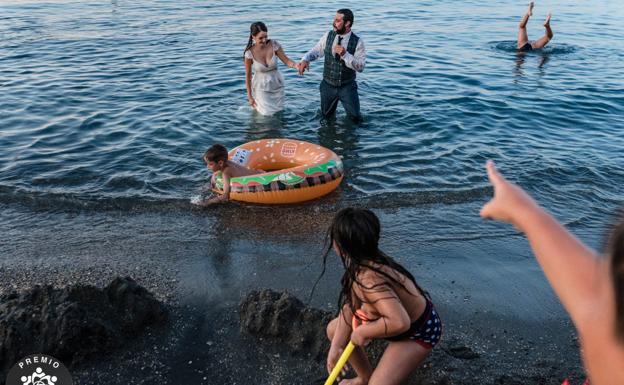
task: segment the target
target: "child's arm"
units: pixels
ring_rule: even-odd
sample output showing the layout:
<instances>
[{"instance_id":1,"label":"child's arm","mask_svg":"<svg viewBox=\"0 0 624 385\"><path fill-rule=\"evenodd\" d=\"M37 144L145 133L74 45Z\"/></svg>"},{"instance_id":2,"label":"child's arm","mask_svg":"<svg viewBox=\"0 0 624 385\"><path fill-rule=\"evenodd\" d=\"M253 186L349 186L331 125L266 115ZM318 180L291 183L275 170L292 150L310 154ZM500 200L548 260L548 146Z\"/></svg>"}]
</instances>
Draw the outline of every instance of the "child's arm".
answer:
<instances>
[{"instance_id":1,"label":"child's arm","mask_svg":"<svg viewBox=\"0 0 624 385\"><path fill-rule=\"evenodd\" d=\"M350 323L353 315L348 305L344 305L336 320L338 320L334 334L330 344L330 348L328 352L327 361L327 366L328 374L336 364L341 354L348 342L351 334L351 327Z\"/></svg>"},{"instance_id":2,"label":"child's arm","mask_svg":"<svg viewBox=\"0 0 624 385\"><path fill-rule=\"evenodd\" d=\"M344 305L338 317L339 319L331 344L332 347L336 347L341 349L344 348L349 340L349 337L351 333L351 327L350 323L352 319L353 315L348 305Z\"/></svg>"},{"instance_id":3,"label":"child's arm","mask_svg":"<svg viewBox=\"0 0 624 385\"><path fill-rule=\"evenodd\" d=\"M368 303L373 305L377 313L380 317L376 320L365 323L356 328L351 335L351 341L358 346L364 346L369 340L391 336L400 334L408 330L411 324L410 317L396 293L390 286L379 279L364 279L361 285L357 284L353 285L359 288L355 290L361 292L360 298Z\"/></svg>"},{"instance_id":4,"label":"child's arm","mask_svg":"<svg viewBox=\"0 0 624 385\"><path fill-rule=\"evenodd\" d=\"M229 168L226 168L226 169L222 171L223 183L223 194L222 194L217 198L220 198L222 202L223 201L228 201L230 197L230 177Z\"/></svg>"},{"instance_id":5,"label":"child's arm","mask_svg":"<svg viewBox=\"0 0 624 385\"><path fill-rule=\"evenodd\" d=\"M225 202L229 200L230 190L230 177L229 173L225 171L222 171L223 185L223 193L202 202L201 205L206 206L217 203Z\"/></svg>"},{"instance_id":6,"label":"child's arm","mask_svg":"<svg viewBox=\"0 0 624 385\"><path fill-rule=\"evenodd\" d=\"M525 233L537 258L551 285L577 325L592 308L592 304L595 300L600 282L599 277L602 263L595 253L583 244L543 209L525 192L519 187L507 181L496 169L491 160L487 165L489 179L494 187L494 198L484 206L480 213L482 217L509 222Z\"/></svg>"}]
</instances>

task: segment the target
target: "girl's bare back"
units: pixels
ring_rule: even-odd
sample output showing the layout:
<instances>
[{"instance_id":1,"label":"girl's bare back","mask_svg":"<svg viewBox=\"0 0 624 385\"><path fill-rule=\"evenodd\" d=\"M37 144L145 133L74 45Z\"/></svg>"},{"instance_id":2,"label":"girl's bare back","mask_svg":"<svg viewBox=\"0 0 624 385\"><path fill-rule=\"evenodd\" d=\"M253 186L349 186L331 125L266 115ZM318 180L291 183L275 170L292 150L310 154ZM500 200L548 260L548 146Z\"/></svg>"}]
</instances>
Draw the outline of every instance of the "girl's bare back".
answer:
<instances>
[{"instance_id":1,"label":"girl's bare back","mask_svg":"<svg viewBox=\"0 0 624 385\"><path fill-rule=\"evenodd\" d=\"M413 282L402 274L387 266L377 265L375 267L397 280L400 284L394 282L390 279L382 274L372 269L366 269L361 272L358 278L362 284L362 286L355 284L354 289L355 293L358 298L356 305L360 305L361 310L373 319L381 317L376 310L374 304L363 303L358 300L364 297L363 291L370 290L386 290L390 287L389 295L397 295L399 301L406 310L412 322L418 319L425 309L426 305L426 299L420 292Z\"/></svg>"}]
</instances>

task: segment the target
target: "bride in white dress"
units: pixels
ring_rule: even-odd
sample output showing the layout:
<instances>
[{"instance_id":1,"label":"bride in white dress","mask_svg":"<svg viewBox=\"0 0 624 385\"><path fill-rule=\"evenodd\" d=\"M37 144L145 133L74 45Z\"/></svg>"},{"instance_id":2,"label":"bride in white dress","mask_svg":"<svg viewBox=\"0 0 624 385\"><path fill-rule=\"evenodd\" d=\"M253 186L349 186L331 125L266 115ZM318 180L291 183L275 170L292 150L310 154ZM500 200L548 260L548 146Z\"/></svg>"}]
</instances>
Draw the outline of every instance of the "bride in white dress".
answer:
<instances>
[{"instance_id":1,"label":"bride in white dress","mask_svg":"<svg viewBox=\"0 0 624 385\"><path fill-rule=\"evenodd\" d=\"M249 41L244 52L244 59L246 75L246 83L247 95L250 105L263 115L271 115L284 109L284 81L282 76L277 67L277 57L290 68L296 69L296 63L289 59L284 52L281 46L277 41L268 39L268 31L266 25L261 22L256 22L251 24Z\"/></svg>"}]
</instances>

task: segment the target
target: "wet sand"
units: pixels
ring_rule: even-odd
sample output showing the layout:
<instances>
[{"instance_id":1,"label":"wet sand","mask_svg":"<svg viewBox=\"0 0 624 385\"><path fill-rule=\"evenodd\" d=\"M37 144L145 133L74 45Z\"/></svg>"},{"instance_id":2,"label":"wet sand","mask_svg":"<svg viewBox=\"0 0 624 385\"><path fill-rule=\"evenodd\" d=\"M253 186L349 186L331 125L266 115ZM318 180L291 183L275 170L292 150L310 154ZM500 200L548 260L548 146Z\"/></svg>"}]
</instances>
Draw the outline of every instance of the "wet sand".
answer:
<instances>
[{"instance_id":1,"label":"wet sand","mask_svg":"<svg viewBox=\"0 0 624 385\"><path fill-rule=\"evenodd\" d=\"M0 293L39 284L88 283L103 287L117 275L132 277L172 308L171 323L164 329L152 331L123 350L71 370L77 384L145 384L155 382L173 384L199 383L208 384L301 384L322 383L326 374L323 361L241 332L238 311L239 301L251 290L261 288L287 290L305 301L320 270L322 231L336 207L330 206L285 209L269 221L258 221L258 213L269 213L268 209L229 207L209 211L149 212L62 213L36 212L24 207L5 207L2 212L0 267ZM425 217L421 208L383 208L375 210L383 220L383 248L407 266L432 295L445 324L443 341L417 373L410 380L409 384L559 384L567 376L579 383L583 373L573 326L552 292L531 255L526 242L509 228L507 237L483 228L478 234L417 239L420 224L412 219ZM334 309L341 271L338 262L331 257L327 272L309 305L324 310ZM446 209L433 207L428 210L432 218L442 214Z\"/></svg>"}]
</instances>

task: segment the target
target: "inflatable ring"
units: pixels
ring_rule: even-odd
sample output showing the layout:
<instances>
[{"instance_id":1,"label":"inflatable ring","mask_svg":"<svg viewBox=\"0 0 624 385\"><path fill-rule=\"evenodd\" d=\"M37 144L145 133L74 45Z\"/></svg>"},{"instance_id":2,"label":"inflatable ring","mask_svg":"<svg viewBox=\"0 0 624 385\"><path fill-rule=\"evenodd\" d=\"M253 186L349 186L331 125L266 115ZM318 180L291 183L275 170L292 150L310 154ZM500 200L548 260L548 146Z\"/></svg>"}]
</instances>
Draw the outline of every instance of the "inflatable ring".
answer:
<instances>
[{"instance_id":1,"label":"inflatable ring","mask_svg":"<svg viewBox=\"0 0 624 385\"><path fill-rule=\"evenodd\" d=\"M239 201L268 204L284 204L301 202L317 198L327 194L334 190L341 182L343 178L343 165L341 159L333 152L319 145L298 140L288 139L267 139L249 142L232 149L229 153L229 160L251 169L259 169L267 172L242 177L230 178L230 199ZM217 193L223 193L223 183L221 172L216 172L211 179L211 189Z\"/></svg>"}]
</instances>

